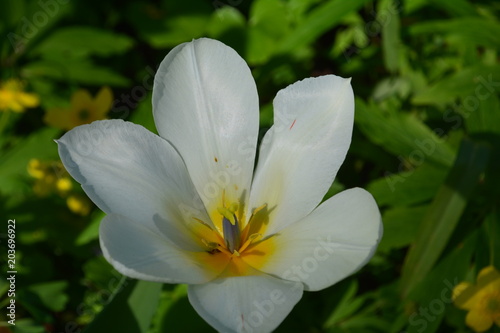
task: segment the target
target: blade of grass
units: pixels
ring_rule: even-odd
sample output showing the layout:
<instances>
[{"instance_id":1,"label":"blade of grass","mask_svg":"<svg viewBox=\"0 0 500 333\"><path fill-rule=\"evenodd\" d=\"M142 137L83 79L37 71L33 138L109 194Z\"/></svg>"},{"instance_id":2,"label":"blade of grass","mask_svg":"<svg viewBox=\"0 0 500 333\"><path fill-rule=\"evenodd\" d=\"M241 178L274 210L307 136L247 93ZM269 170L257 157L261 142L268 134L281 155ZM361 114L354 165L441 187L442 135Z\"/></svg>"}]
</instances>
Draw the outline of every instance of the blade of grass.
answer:
<instances>
[{"instance_id":1,"label":"blade of grass","mask_svg":"<svg viewBox=\"0 0 500 333\"><path fill-rule=\"evenodd\" d=\"M413 288L432 268L439 258L458 222L467 204L468 199L479 180L481 174L486 168L489 156L489 147L481 143L475 143L469 140L463 140L456 160L445 182L439 190L421 224L415 241L409 251L402 269L401 288L402 294L405 298Z\"/></svg>"}]
</instances>

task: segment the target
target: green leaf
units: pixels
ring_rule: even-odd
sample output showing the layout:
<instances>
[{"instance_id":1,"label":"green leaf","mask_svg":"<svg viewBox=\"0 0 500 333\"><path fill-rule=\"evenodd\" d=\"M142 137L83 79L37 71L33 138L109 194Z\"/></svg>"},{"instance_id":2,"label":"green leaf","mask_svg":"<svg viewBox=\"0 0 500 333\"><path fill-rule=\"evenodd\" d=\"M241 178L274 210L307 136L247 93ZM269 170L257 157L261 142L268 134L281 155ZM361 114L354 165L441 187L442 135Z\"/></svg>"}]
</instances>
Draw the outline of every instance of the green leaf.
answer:
<instances>
[{"instance_id":1,"label":"green leaf","mask_svg":"<svg viewBox=\"0 0 500 333\"><path fill-rule=\"evenodd\" d=\"M334 45L330 53L335 57L336 57L342 54L346 54L346 50L353 44L360 48L365 47L368 43L368 39L365 33L363 24L360 23L350 24L350 26L344 30L339 31L336 36Z\"/></svg>"},{"instance_id":2,"label":"green leaf","mask_svg":"<svg viewBox=\"0 0 500 333\"><path fill-rule=\"evenodd\" d=\"M151 93L148 93L144 99L140 102L136 110L134 110L130 118L130 121L143 126L150 131L157 134L157 130L154 121L151 100Z\"/></svg>"},{"instance_id":3,"label":"green leaf","mask_svg":"<svg viewBox=\"0 0 500 333\"><path fill-rule=\"evenodd\" d=\"M431 4L431 5L444 10L453 16L478 16L476 8L471 3L466 0L454 0L452 3L448 0L435 0L427 3Z\"/></svg>"},{"instance_id":4,"label":"green leaf","mask_svg":"<svg viewBox=\"0 0 500 333\"><path fill-rule=\"evenodd\" d=\"M498 207L494 207L490 213L485 220L485 235L487 236L487 240L489 251L489 261L492 265L496 267L500 267L500 231L500 212Z\"/></svg>"},{"instance_id":5,"label":"green leaf","mask_svg":"<svg viewBox=\"0 0 500 333\"><path fill-rule=\"evenodd\" d=\"M412 99L412 103L419 105L423 105L427 104L434 105L441 105L454 102L458 98L468 99L466 104L461 106L469 111L468 106L474 109L484 100L497 90L500 85L500 81L495 81L500 75L500 65L487 65L479 64L474 66L468 67L449 76L439 81L428 87L416 92Z\"/></svg>"},{"instance_id":6,"label":"green leaf","mask_svg":"<svg viewBox=\"0 0 500 333\"><path fill-rule=\"evenodd\" d=\"M53 320L51 312L55 312L62 311L70 298L64 292L68 285L68 281L53 281L51 282L43 283L32 285L27 288L23 288L16 292L19 303L31 313L34 318L41 322L52 322Z\"/></svg>"},{"instance_id":7,"label":"green leaf","mask_svg":"<svg viewBox=\"0 0 500 333\"><path fill-rule=\"evenodd\" d=\"M277 51L280 54L284 54L292 52L301 47L306 46L311 43L328 30L333 28L347 15L352 12L356 11L364 4L368 2L368 0L354 0L348 1L338 0L334 0L325 3L317 7L300 23L295 30L284 38L278 46Z\"/></svg>"},{"instance_id":8,"label":"green leaf","mask_svg":"<svg viewBox=\"0 0 500 333\"><path fill-rule=\"evenodd\" d=\"M4 22L10 25L4 41L8 42L8 49L14 53L14 58L22 54L44 37L46 32L51 30L58 22L70 12L74 2L66 1L13 1L9 0L7 4L2 3L2 9L0 12L0 28Z\"/></svg>"},{"instance_id":9,"label":"green leaf","mask_svg":"<svg viewBox=\"0 0 500 333\"><path fill-rule=\"evenodd\" d=\"M384 226L384 234L377 250L379 251L386 252L390 250L404 247L410 244L414 239L420 224L428 208L427 204L422 206L412 207L396 207L391 209L385 210L382 218Z\"/></svg>"},{"instance_id":10,"label":"green leaf","mask_svg":"<svg viewBox=\"0 0 500 333\"><path fill-rule=\"evenodd\" d=\"M355 298L356 294L358 290L358 284L356 280L351 281L337 305L334 310L327 319L322 327L327 328L332 327L347 317L348 317L354 313L362 306L363 300L359 298Z\"/></svg>"},{"instance_id":11,"label":"green leaf","mask_svg":"<svg viewBox=\"0 0 500 333\"><path fill-rule=\"evenodd\" d=\"M204 321L196 312L190 303L187 297L187 285L179 285L170 293L164 304L162 304L162 310L161 318L158 323L158 332L202 332L211 333L216 331Z\"/></svg>"},{"instance_id":12,"label":"green leaf","mask_svg":"<svg viewBox=\"0 0 500 333\"><path fill-rule=\"evenodd\" d=\"M202 37L206 32L207 26L214 8L211 3L203 0L193 0L189 2L177 1L163 1L163 7L150 3L132 2L127 8L127 17L131 22L141 37L152 46L156 48L165 48L177 46L178 44L191 41L192 39Z\"/></svg>"},{"instance_id":13,"label":"green leaf","mask_svg":"<svg viewBox=\"0 0 500 333\"><path fill-rule=\"evenodd\" d=\"M89 324L83 332L88 333L127 332L132 332L143 333L148 332L152 318L157 308L159 298L162 284L154 282L124 279L115 292L111 300L102 311L97 316L92 323Z\"/></svg>"},{"instance_id":14,"label":"green leaf","mask_svg":"<svg viewBox=\"0 0 500 333\"><path fill-rule=\"evenodd\" d=\"M500 134L500 102L497 96L492 94L479 102L477 108L470 108L470 110L466 110L465 108L461 108L459 111L461 115L465 120L466 129L469 134L480 133L495 133ZM465 101L464 99L463 105L465 105Z\"/></svg>"},{"instance_id":15,"label":"green leaf","mask_svg":"<svg viewBox=\"0 0 500 333\"><path fill-rule=\"evenodd\" d=\"M486 145L464 140L461 147L454 165L448 175L446 183L442 185L424 218L422 222L415 240L405 260L402 272L401 286L403 295L407 295L424 276L430 271L441 255L463 212L473 189L477 186L481 174L486 168L489 156L489 150Z\"/></svg>"},{"instance_id":16,"label":"green leaf","mask_svg":"<svg viewBox=\"0 0 500 333\"><path fill-rule=\"evenodd\" d=\"M125 35L119 34L106 30L99 29L91 27L79 26L59 29L43 41L32 52L33 55L39 55L49 58L64 56L66 58L84 58L91 55L104 56L104 57L113 55L123 53L130 49L134 43L132 39Z\"/></svg>"},{"instance_id":17,"label":"green leaf","mask_svg":"<svg viewBox=\"0 0 500 333\"><path fill-rule=\"evenodd\" d=\"M48 128L43 128L27 137L14 145L11 149L2 153L2 157L0 160L0 189L3 194L8 194L19 191L25 183L22 181L28 177L27 169L27 165L30 159L34 158L43 159L53 159L57 158L57 146L53 139L55 139L59 130Z\"/></svg>"},{"instance_id":18,"label":"green leaf","mask_svg":"<svg viewBox=\"0 0 500 333\"><path fill-rule=\"evenodd\" d=\"M466 237L465 241L451 251L445 254L443 259L428 274L422 275L422 280L412 291L407 299L417 302L419 306L415 305L415 311L409 317L408 333L416 333L425 331L430 333L438 331L439 327L448 307L452 307L452 296L453 288L464 279L470 266L470 262L474 253L478 237L477 232L475 232Z\"/></svg>"},{"instance_id":19,"label":"green leaf","mask_svg":"<svg viewBox=\"0 0 500 333\"><path fill-rule=\"evenodd\" d=\"M0 19L1 25L5 24L5 27L10 26L14 26L19 22L26 10L26 5L25 0L3 0L2 6L2 10L0 12Z\"/></svg>"},{"instance_id":20,"label":"green leaf","mask_svg":"<svg viewBox=\"0 0 500 333\"><path fill-rule=\"evenodd\" d=\"M368 184L367 189L375 198L378 204L382 206L386 205L395 206L408 206L425 202L433 198L438 189L445 180L448 168L438 167L428 164L425 164L415 169L395 174L387 172L384 178L377 179Z\"/></svg>"},{"instance_id":21,"label":"green leaf","mask_svg":"<svg viewBox=\"0 0 500 333\"><path fill-rule=\"evenodd\" d=\"M464 43L469 43L482 46L489 47L496 49L500 48L500 23L495 21L488 20L480 17L466 17L468 18L453 19L434 21L428 21L410 25L409 30L410 34L414 36L422 34L432 34L433 36L440 33L455 36Z\"/></svg>"},{"instance_id":22,"label":"green leaf","mask_svg":"<svg viewBox=\"0 0 500 333\"><path fill-rule=\"evenodd\" d=\"M234 48L239 54L243 55L245 51L246 43L247 45L246 38L247 33L246 28L246 18L236 8L229 6L224 6L213 13L207 26L207 36L216 39Z\"/></svg>"},{"instance_id":23,"label":"green leaf","mask_svg":"<svg viewBox=\"0 0 500 333\"><path fill-rule=\"evenodd\" d=\"M52 281L50 282L37 284L31 286L27 289L32 292L39 297L40 301L49 309L55 312L62 311L65 307L66 303L68 302L69 298L64 292L68 285L68 281Z\"/></svg>"},{"instance_id":24,"label":"green leaf","mask_svg":"<svg viewBox=\"0 0 500 333\"><path fill-rule=\"evenodd\" d=\"M75 245L80 246L88 243L98 238L99 234L99 228L101 220L105 217L105 213L97 209L92 216L90 224L81 232L75 241Z\"/></svg>"},{"instance_id":25,"label":"green leaf","mask_svg":"<svg viewBox=\"0 0 500 333\"><path fill-rule=\"evenodd\" d=\"M279 0L257 0L252 3L250 12L249 27L247 31L248 35L247 49L245 59L251 64L261 64L266 63L275 52L278 45L281 40L290 33L290 24L285 3Z\"/></svg>"},{"instance_id":26,"label":"green leaf","mask_svg":"<svg viewBox=\"0 0 500 333\"><path fill-rule=\"evenodd\" d=\"M382 25L382 46L384 57L384 63L386 68L393 73L398 71L401 54L401 49L402 43L400 40L400 27L399 10L393 0L384 0L379 3L377 17L378 22Z\"/></svg>"},{"instance_id":27,"label":"green leaf","mask_svg":"<svg viewBox=\"0 0 500 333\"><path fill-rule=\"evenodd\" d=\"M33 76L54 79L66 83L74 81L84 85L94 85L101 86L105 85L118 86L129 86L130 80L123 76L106 67L101 67L94 64L88 60L73 60L69 59L61 60L43 60L31 62L22 68L22 75L29 77Z\"/></svg>"},{"instance_id":28,"label":"green leaf","mask_svg":"<svg viewBox=\"0 0 500 333\"><path fill-rule=\"evenodd\" d=\"M423 123L412 114L403 113L391 111L385 112L372 102L369 106L360 99L356 99L356 105L355 122L366 136L373 142L380 145L385 149L395 155L399 155L398 159L407 159L412 164L420 165L425 162L430 162L440 166L448 167L452 165L455 155L452 149L440 138Z\"/></svg>"},{"instance_id":29,"label":"green leaf","mask_svg":"<svg viewBox=\"0 0 500 333\"><path fill-rule=\"evenodd\" d=\"M85 278L85 285L89 285L99 290L104 289L112 289L116 284L118 282L122 280L122 275L116 271L106 259L102 256L96 256L86 261L82 268ZM102 302L102 298L98 300Z\"/></svg>"},{"instance_id":30,"label":"green leaf","mask_svg":"<svg viewBox=\"0 0 500 333\"><path fill-rule=\"evenodd\" d=\"M375 87L372 94L373 99L377 101L383 100L389 97L396 96L401 99L406 98L410 93L412 89L412 83L410 78L406 77L396 77L380 80L379 83Z\"/></svg>"},{"instance_id":31,"label":"green leaf","mask_svg":"<svg viewBox=\"0 0 500 333\"><path fill-rule=\"evenodd\" d=\"M15 333L46 333L47 331L45 327L39 324L35 323L35 321L31 319L27 318L19 318L21 319L16 319Z\"/></svg>"}]
</instances>

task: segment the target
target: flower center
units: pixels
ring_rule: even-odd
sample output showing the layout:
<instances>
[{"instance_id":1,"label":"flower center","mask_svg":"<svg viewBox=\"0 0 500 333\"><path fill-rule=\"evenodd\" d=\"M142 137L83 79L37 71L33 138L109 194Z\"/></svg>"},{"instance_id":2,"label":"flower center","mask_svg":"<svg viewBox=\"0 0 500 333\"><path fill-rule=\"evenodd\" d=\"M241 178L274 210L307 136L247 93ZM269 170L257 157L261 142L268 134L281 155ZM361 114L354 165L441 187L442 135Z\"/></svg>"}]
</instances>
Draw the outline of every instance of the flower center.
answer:
<instances>
[{"instance_id":1,"label":"flower center","mask_svg":"<svg viewBox=\"0 0 500 333\"><path fill-rule=\"evenodd\" d=\"M242 206L235 203L228 205L223 195L220 206L215 206L209 215L213 223L207 223L195 217L191 217L196 223L190 224L189 228L197 243L202 246L204 252L209 255L206 259L206 269L217 269L224 265L223 276L244 276L256 274L262 266L271 258L271 254L275 251L275 244L273 240L278 234L264 236L269 220L269 211L266 204L253 209L248 219Z\"/></svg>"},{"instance_id":2,"label":"flower center","mask_svg":"<svg viewBox=\"0 0 500 333\"><path fill-rule=\"evenodd\" d=\"M198 220L200 223L209 228L209 232L206 228L201 237L201 241L207 248L206 252L212 254L223 253L231 257L239 257L245 250L249 249L256 244L267 239L261 239L263 235L259 232L262 230L263 220L259 215L266 208L266 204L253 210L253 213L248 220L248 222L245 226L237 217L238 208L238 204L234 203L227 207L218 207L217 210L221 217L222 222L219 229L212 229L207 223Z\"/></svg>"},{"instance_id":3,"label":"flower center","mask_svg":"<svg viewBox=\"0 0 500 333\"><path fill-rule=\"evenodd\" d=\"M484 299L485 310L492 314L496 314L500 315L500 291L495 291L497 292L489 293Z\"/></svg>"},{"instance_id":4,"label":"flower center","mask_svg":"<svg viewBox=\"0 0 500 333\"><path fill-rule=\"evenodd\" d=\"M83 121L85 121L89 119L90 117L90 113L87 109L83 109L78 112L78 118Z\"/></svg>"}]
</instances>

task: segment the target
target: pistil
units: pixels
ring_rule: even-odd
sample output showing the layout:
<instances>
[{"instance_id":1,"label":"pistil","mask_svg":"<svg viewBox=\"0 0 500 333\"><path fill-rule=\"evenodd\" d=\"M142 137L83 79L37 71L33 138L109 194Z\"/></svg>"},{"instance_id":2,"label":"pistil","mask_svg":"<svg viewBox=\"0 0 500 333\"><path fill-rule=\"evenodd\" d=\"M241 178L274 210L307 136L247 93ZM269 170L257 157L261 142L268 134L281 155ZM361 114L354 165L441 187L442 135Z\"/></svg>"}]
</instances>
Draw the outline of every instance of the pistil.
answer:
<instances>
[{"instance_id":1,"label":"pistil","mask_svg":"<svg viewBox=\"0 0 500 333\"><path fill-rule=\"evenodd\" d=\"M235 215L233 213L233 219L234 223L230 223L232 222L224 216L222 226L223 224L223 236L226 242L227 249L232 253L234 253L236 249L239 249L241 241L241 235L239 226L238 221Z\"/></svg>"}]
</instances>

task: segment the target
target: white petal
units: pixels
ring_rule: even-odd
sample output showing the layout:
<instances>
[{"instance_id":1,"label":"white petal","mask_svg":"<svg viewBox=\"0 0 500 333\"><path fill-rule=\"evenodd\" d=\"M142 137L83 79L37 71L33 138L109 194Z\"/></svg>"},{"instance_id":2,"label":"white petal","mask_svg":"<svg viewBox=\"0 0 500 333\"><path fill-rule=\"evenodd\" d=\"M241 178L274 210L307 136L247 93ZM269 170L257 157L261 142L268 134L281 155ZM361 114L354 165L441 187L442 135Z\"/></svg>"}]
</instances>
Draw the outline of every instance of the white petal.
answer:
<instances>
[{"instance_id":1,"label":"white petal","mask_svg":"<svg viewBox=\"0 0 500 333\"><path fill-rule=\"evenodd\" d=\"M316 291L328 287L352 274L366 264L374 253L382 235L382 226L380 213L375 201L370 193L362 189L355 188L341 192L323 203L309 215L303 219L287 227L278 234L267 240L273 242L274 251L259 268L263 272L289 280L304 282L306 290ZM259 244L252 250L259 253ZM261 246L266 246L264 241Z\"/></svg>"},{"instance_id":2,"label":"white petal","mask_svg":"<svg viewBox=\"0 0 500 333\"><path fill-rule=\"evenodd\" d=\"M270 332L282 322L302 296L303 290L303 284L281 280L267 275L254 276L233 277L215 280L209 283L201 285L190 285L188 289L188 296L190 302L201 317L217 330L224 333L229 332Z\"/></svg>"},{"instance_id":3,"label":"white petal","mask_svg":"<svg viewBox=\"0 0 500 333\"><path fill-rule=\"evenodd\" d=\"M153 93L153 105L155 121L159 134L173 144L184 160L195 185L209 212L221 205L220 198L224 189L226 198L235 201L248 197L253 170L258 130L258 97L256 87L250 71L243 59L232 49L217 41L208 39L200 39L180 45L170 52L161 64L155 77Z\"/></svg>"},{"instance_id":4,"label":"white petal","mask_svg":"<svg viewBox=\"0 0 500 333\"><path fill-rule=\"evenodd\" d=\"M179 248L171 243L169 239L157 231L153 226L138 222L116 214L106 216L100 224L100 243L105 258L121 273L132 278L169 283L204 283L213 279L223 271L224 265L209 266L210 254L204 252L190 252Z\"/></svg>"},{"instance_id":5,"label":"white petal","mask_svg":"<svg viewBox=\"0 0 500 333\"><path fill-rule=\"evenodd\" d=\"M186 223L197 223L192 217L196 217L208 223L209 219L198 195L191 181L181 158L169 143L141 126L119 120L104 120L77 127L64 135L58 142L61 159L69 173L77 180L94 203L107 214L119 214L141 223L155 225L179 246L194 250L198 249L186 229Z\"/></svg>"},{"instance_id":6,"label":"white petal","mask_svg":"<svg viewBox=\"0 0 500 333\"><path fill-rule=\"evenodd\" d=\"M354 118L354 99L350 81L333 75L322 76L322 77L306 79L293 84L278 93L274 101L274 125L266 134L262 143L259 161L252 187L249 207L252 209L265 204L271 212L270 223L267 234L275 232L309 214L320 202L330 186L345 157L350 144Z\"/></svg>"}]
</instances>

